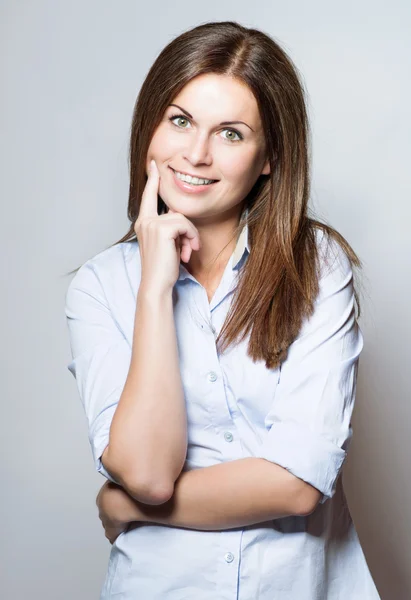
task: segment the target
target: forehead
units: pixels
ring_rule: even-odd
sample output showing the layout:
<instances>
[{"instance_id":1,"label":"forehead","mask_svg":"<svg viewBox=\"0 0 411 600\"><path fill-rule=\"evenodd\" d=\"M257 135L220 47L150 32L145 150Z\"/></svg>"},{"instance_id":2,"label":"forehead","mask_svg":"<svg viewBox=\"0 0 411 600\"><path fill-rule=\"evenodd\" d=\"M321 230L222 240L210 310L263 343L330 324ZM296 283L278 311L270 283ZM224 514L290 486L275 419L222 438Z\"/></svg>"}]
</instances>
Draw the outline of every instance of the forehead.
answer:
<instances>
[{"instance_id":1,"label":"forehead","mask_svg":"<svg viewBox=\"0 0 411 600\"><path fill-rule=\"evenodd\" d=\"M243 82L230 76L215 74L202 74L188 82L180 92L170 102L178 104L190 112L196 119L208 114L211 119L215 118L221 120L252 120L256 126L259 119L259 114L257 102L250 88Z\"/></svg>"}]
</instances>

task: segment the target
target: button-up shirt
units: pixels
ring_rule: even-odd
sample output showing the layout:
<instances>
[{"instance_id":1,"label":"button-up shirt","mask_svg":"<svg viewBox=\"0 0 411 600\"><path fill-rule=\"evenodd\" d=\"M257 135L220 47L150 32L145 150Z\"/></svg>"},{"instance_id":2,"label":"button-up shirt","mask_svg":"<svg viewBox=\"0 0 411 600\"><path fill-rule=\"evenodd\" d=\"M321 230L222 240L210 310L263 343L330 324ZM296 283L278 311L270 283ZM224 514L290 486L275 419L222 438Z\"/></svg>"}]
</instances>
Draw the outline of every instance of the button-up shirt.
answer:
<instances>
[{"instance_id":1,"label":"button-up shirt","mask_svg":"<svg viewBox=\"0 0 411 600\"><path fill-rule=\"evenodd\" d=\"M263 360L254 363L247 355L248 338L221 354L217 352L215 341L227 314L238 279L249 254L248 229L245 225L210 303L205 289L181 262L173 293L173 305L181 375L186 405L188 432L188 446L184 470L201 468L246 457L260 457L279 465L321 491L321 501L312 513L301 517L292 515L229 530L209 531L146 523L121 533L112 546L106 575L99 600L114 598L156 600L374 600L380 599L370 573L344 496L341 471L352 435L351 418L354 405L358 361L364 339L355 317L352 270L348 259L336 241L326 246L324 234L319 230L316 235L321 258L320 287L313 316L305 320L299 334L279 368L267 369ZM108 443L110 425L130 367L137 294L142 275L138 241L134 240L110 247L87 261L71 280L66 297L66 312L72 356L68 369L74 375L88 424L89 439L96 470L109 480L118 483L103 466L101 456Z\"/></svg>"}]
</instances>

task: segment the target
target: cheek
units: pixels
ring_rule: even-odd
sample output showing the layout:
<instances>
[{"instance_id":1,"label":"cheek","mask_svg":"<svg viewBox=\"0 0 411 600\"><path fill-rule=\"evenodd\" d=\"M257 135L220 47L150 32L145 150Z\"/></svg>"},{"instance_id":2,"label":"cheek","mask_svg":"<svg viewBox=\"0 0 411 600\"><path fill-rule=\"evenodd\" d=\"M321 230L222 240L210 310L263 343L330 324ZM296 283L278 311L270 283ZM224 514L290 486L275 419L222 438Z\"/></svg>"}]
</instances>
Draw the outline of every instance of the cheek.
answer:
<instances>
[{"instance_id":1,"label":"cheek","mask_svg":"<svg viewBox=\"0 0 411 600\"><path fill-rule=\"evenodd\" d=\"M148 151L148 155L151 155L152 158L156 159L161 155L162 147L163 147L162 142L162 137L160 133L156 133L153 137L149 146Z\"/></svg>"},{"instance_id":2,"label":"cheek","mask_svg":"<svg viewBox=\"0 0 411 600\"><path fill-rule=\"evenodd\" d=\"M173 155L176 151L178 151L185 147L182 145L184 136L174 135L167 124L163 122L157 129L151 141L149 149L153 154L159 157L167 158Z\"/></svg>"},{"instance_id":3,"label":"cheek","mask_svg":"<svg viewBox=\"0 0 411 600\"><path fill-rule=\"evenodd\" d=\"M234 160L232 158L222 167L222 171L224 174L226 179L234 184L242 186L247 186L248 181L253 178L255 166L253 160L248 156L236 156Z\"/></svg>"},{"instance_id":4,"label":"cheek","mask_svg":"<svg viewBox=\"0 0 411 600\"><path fill-rule=\"evenodd\" d=\"M148 176L150 162L153 158L155 160L158 167L168 160L169 156L165 145L162 140L163 136L157 133L153 137L147 151L146 168L146 172Z\"/></svg>"}]
</instances>

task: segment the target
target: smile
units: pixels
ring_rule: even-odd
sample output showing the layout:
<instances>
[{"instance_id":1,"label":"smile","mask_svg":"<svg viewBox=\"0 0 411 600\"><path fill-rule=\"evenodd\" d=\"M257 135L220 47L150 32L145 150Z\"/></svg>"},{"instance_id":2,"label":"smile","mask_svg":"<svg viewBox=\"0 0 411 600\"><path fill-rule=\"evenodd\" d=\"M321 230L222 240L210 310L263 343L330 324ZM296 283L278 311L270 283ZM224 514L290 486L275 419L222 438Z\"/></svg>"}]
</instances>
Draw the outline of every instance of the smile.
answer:
<instances>
[{"instance_id":1,"label":"smile","mask_svg":"<svg viewBox=\"0 0 411 600\"><path fill-rule=\"evenodd\" d=\"M192 176L182 172L179 172L173 169L174 172L179 179L195 185L208 185L217 181L217 180L210 179L197 177L196 176Z\"/></svg>"},{"instance_id":2,"label":"smile","mask_svg":"<svg viewBox=\"0 0 411 600\"><path fill-rule=\"evenodd\" d=\"M169 167L173 174L173 178L174 182L180 190L190 193L198 193L206 191L217 183L218 183L218 180L211 180L202 178L192 177L179 172Z\"/></svg>"}]
</instances>

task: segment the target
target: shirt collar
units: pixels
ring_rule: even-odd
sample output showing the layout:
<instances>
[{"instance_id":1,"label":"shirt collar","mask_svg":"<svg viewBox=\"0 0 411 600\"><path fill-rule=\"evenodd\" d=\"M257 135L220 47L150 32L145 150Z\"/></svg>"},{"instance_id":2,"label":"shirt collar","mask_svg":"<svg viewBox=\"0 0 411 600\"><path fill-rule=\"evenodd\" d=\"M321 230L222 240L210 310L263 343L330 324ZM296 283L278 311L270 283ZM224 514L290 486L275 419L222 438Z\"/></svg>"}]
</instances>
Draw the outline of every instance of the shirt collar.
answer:
<instances>
[{"instance_id":1,"label":"shirt collar","mask_svg":"<svg viewBox=\"0 0 411 600\"><path fill-rule=\"evenodd\" d=\"M245 252L250 253L248 225L246 221L239 235L235 249L233 255L232 270L236 269L238 264L242 258ZM248 208L244 212L245 219L248 215Z\"/></svg>"}]
</instances>

